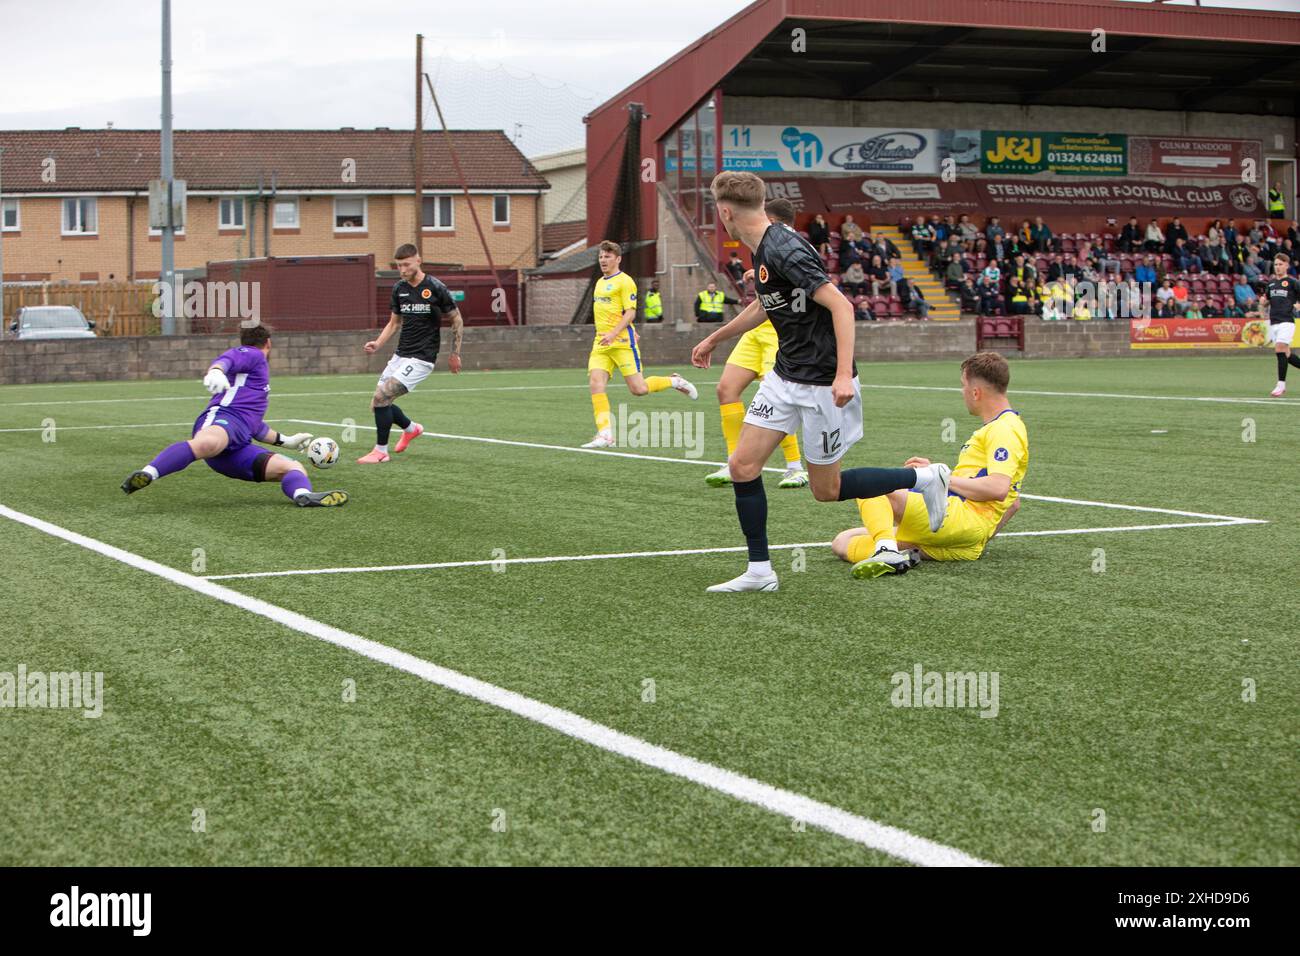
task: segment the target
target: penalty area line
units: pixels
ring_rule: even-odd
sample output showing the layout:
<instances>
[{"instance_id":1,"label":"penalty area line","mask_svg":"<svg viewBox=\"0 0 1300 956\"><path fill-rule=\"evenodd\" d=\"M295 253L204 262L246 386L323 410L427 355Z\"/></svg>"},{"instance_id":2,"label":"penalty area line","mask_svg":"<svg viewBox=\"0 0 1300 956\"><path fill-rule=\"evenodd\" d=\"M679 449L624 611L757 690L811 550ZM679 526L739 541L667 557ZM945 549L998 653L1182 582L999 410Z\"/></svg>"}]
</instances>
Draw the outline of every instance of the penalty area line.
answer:
<instances>
[{"instance_id":1,"label":"penalty area line","mask_svg":"<svg viewBox=\"0 0 1300 956\"><path fill-rule=\"evenodd\" d=\"M234 590L0 505L0 516L334 646L339 647L477 701L508 712L610 753L727 795L742 802L821 829L900 860L924 866L990 866L995 865L948 846L794 792L785 790L645 741L573 713L439 665Z\"/></svg>"}]
</instances>

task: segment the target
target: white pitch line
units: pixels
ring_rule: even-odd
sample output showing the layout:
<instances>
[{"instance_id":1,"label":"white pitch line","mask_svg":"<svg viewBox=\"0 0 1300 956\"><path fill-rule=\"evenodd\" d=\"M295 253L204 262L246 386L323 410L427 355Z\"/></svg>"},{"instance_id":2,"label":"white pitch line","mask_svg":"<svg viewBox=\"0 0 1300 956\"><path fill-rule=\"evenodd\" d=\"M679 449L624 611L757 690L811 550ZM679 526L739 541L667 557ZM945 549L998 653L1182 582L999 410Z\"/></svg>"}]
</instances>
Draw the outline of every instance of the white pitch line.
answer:
<instances>
[{"instance_id":1,"label":"white pitch line","mask_svg":"<svg viewBox=\"0 0 1300 956\"><path fill-rule=\"evenodd\" d=\"M314 638L547 727L599 749L684 779L785 817L797 820L907 862L930 866L990 866L995 865L906 831L667 749L558 708L299 614L0 505L1 516Z\"/></svg>"},{"instance_id":2,"label":"white pitch line","mask_svg":"<svg viewBox=\"0 0 1300 956\"><path fill-rule=\"evenodd\" d=\"M1191 396L1165 396L1124 393L1102 393L1037 390L1015 388L1013 394L1055 397L1117 399L1126 399L1144 401L1175 401L1276 406L1300 406L1300 401L1281 399L1257 399ZM961 392L959 387L924 386L892 384L874 384L862 383L860 388L954 392Z\"/></svg>"},{"instance_id":3,"label":"white pitch line","mask_svg":"<svg viewBox=\"0 0 1300 956\"><path fill-rule=\"evenodd\" d=\"M471 567L535 564L731 553L747 551L745 546L722 547L594 554L456 561L378 566L362 566L235 573L205 576L205 580L221 580L422 570L432 570ZM1224 521L1178 523L1090 528L1000 532L996 538L1050 536L1227 526L1268 523L1258 519L1233 519ZM793 544L769 545L769 550L790 550L798 548L828 548L832 542L810 542Z\"/></svg>"},{"instance_id":4,"label":"white pitch line","mask_svg":"<svg viewBox=\"0 0 1300 956\"><path fill-rule=\"evenodd\" d=\"M53 426L57 432L76 430L128 429L193 426L194 421L183 421L181 422L133 424L88 425L72 426L57 425ZM45 427L37 426L38 427L0 428L0 433L43 432L49 429ZM288 419L264 419L268 423L293 421Z\"/></svg>"},{"instance_id":5,"label":"white pitch line","mask_svg":"<svg viewBox=\"0 0 1300 956\"><path fill-rule=\"evenodd\" d=\"M205 397L200 393L190 395L100 399L66 400L43 402L1 402L0 408L39 406L85 405L176 401L197 401ZM465 392L542 390L565 389L585 389L589 387L585 382L571 385L500 386L448 387L440 389L430 389L421 395L443 396ZM327 391L292 393L269 393L270 399L311 397L373 396L374 392L373 388L365 390Z\"/></svg>"}]
</instances>

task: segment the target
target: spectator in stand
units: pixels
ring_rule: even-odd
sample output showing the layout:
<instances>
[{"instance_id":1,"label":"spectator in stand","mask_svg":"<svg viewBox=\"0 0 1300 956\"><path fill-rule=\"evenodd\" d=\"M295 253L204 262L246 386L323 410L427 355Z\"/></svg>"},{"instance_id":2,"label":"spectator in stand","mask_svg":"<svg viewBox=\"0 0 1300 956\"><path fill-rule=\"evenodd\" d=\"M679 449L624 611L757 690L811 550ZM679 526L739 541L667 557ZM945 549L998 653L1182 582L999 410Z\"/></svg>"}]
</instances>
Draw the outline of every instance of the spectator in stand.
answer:
<instances>
[{"instance_id":1,"label":"spectator in stand","mask_svg":"<svg viewBox=\"0 0 1300 956\"><path fill-rule=\"evenodd\" d=\"M1138 265L1135 269L1133 278L1140 284L1155 286L1158 281L1156 262L1153 255L1148 254L1143 262Z\"/></svg>"},{"instance_id":2,"label":"spectator in stand","mask_svg":"<svg viewBox=\"0 0 1300 956\"><path fill-rule=\"evenodd\" d=\"M950 289L961 285L964 280L969 278L966 273L966 268L964 260L959 256L949 260L945 269L945 287Z\"/></svg>"},{"instance_id":3,"label":"spectator in stand","mask_svg":"<svg viewBox=\"0 0 1300 956\"><path fill-rule=\"evenodd\" d=\"M864 299L855 305L855 319L858 321L876 321L876 316L869 306L868 301Z\"/></svg>"},{"instance_id":4,"label":"spectator in stand","mask_svg":"<svg viewBox=\"0 0 1300 956\"><path fill-rule=\"evenodd\" d=\"M924 320L928 319L929 304L925 299L921 288L905 282L901 288L905 294L902 298L902 303L905 310L914 311L920 319Z\"/></svg>"},{"instance_id":5,"label":"spectator in stand","mask_svg":"<svg viewBox=\"0 0 1300 956\"><path fill-rule=\"evenodd\" d=\"M1109 280L1103 273L1095 284L1095 293L1094 314L1096 318L1111 320L1116 319L1118 314L1118 284Z\"/></svg>"},{"instance_id":6,"label":"spectator in stand","mask_svg":"<svg viewBox=\"0 0 1300 956\"><path fill-rule=\"evenodd\" d=\"M1145 251L1151 253L1159 252L1164 249L1166 240L1164 232L1161 229L1157 219L1152 218L1146 229L1144 242L1143 246Z\"/></svg>"},{"instance_id":7,"label":"spectator in stand","mask_svg":"<svg viewBox=\"0 0 1300 956\"><path fill-rule=\"evenodd\" d=\"M735 305L740 304L739 300L728 296L718 290L715 281L708 281L706 289L698 294L694 304L694 311L697 321L704 322L722 322L724 318L724 306L728 304Z\"/></svg>"},{"instance_id":8,"label":"spectator in stand","mask_svg":"<svg viewBox=\"0 0 1300 956\"><path fill-rule=\"evenodd\" d=\"M1080 296L1075 300L1071 315L1071 319L1085 321L1090 320L1094 317L1088 301L1089 297L1085 296Z\"/></svg>"},{"instance_id":9,"label":"spectator in stand","mask_svg":"<svg viewBox=\"0 0 1300 956\"><path fill-rule=\"evenodd\" d=\"M1012 248L1011 244L1005 235L1000 235L987 244L986 248L990 259L1002 263L1006 263L1011 259Z\"/></svg>"},{"instance_id":10,"label":"spectator in stand","mask_svg":"<svg viewBox=\"0 0 1300 956\"><path fill-rule=\"evenodd\" d=\"M843 270L860 261L861 257L856 244L846 241L842 239L838 252L838 260L840 268Z\"/></svg>"},{"instance_id":11,"label":"spectator in stand","mask_svg":"<svg viewBox=\"0 0 1300 956\"><path fill-rule=\"evenodd\" d=\"M1180 272L1190 272L1194 263L1199 266L1199 259L1193 255L1187 245L1186 239L1178 237L1169 252L1175 271Z\"/></svg>"},{"instance_id":12,"label":"spectator in stand","mask_svg":"<svg viewBox=\"0 0 1300 956\"><path fill-rule=\"evenodd\" d=\"M1156 292L1156 298L1162 310L1162 315L1166 304L1174 301L1174 293L1172 280L1165 278L1161 283Z\"/></svg>"},{"instance_id":13,"label":"spectator in stand","mask_svg":"<svg viewBox=\"0 0 1300 956\"><path fill-rule=\"evenodd\" d=\"M1175 216L1165 233L1165 252L1169 254L1173 253L1179 239L1183 240L1185 245L1189 239L1189 234L1179 217Z\"/></svg>"},{"instance_id":14,"label":"spectator in stand","mask_svg":"<svg viewBox=\"0 0 1300 956\"><path fill-rule=\"evenodd\" d=\"M1176 301L1171 297L1159 305L1158 312L1158 317L1163 318L1176 318L1179 314L1178 307Z\"/></svg>"},{"instance_id":15,"label":"spectator in stand","mask_svg":"<svg viewBox=\"0 0 1300 956\"><path fill-rule=\"evenodd\" d=\"M1222 247L1223 243L1223 225L1221 219L1214 219L1207 228L1205 245L1212 248L1217 247Z\"/></svg>"},{"instance_id":16,"label":"spectator in stand","mask_svg":"<svg viewBox=\"0 0 1300 956\"><path fill-rule=\"evenodd\" d=\"M743 288L744 277L746 270L745 266L740 257L738 252L733 250L730 255L730 259L726 265L727 272L731 275L737 286Z\"/></svg>"},{"instance_id":17,"label":"spectator in stand","mask_svg":"<svg viewBox=\"0 0 1300 956\"><path fill-rule=\"evenodd\" d=\"M1189 302L1189 290L1186 284L1181 280L1173 283L1173 295L1176 308L1179 313L1185 311Z\"/></svg>"},{"instance_id":18,"label":"spectator in stand","mask_svg":"<svg viewBox=\"0 0 1300 956\"><path fill-rule=\"evenodd\" d=\"M888 275L890 283L890 295L902 297L900 289L908 285L900 257L892 257L888 269Z\"/></svg>"},{"instance_id":19,"label":"spectator in stand","mask_svg":"<svg viewBox=\"0 0 1300 956\"><path fill-rule=\"evenodd\" d=\"M1205 317L1202 308L1204 304L1203 300L1197 299L1188 306L1183 315L1184 318L1193 319L1201 319Z\"/></svg>"},{"instance_id":20,"label":"spectator in stand","mask_svg":"<svg viewBox=\"0 0 1300 956\"><path fill-rule=\"evenodd\" d=\"M1048 280L1071 278L1072 277L1077 280L1082 274L1073 254L1067 252L1063 258L1058 255L1053 256L1053 260L1048 271Z\"/></svg>"},{"instance_id":21,"label":"spectator in stand","mask_svg":"<svg viewBox=\"0 0 1300 956\"><path fill-rule=\"evenodd\" d=\"M1096 281L1099 270L1099 263L1096 251L1088 240L1084 240L1076 255L1076 262L1079 269L1080 277L1092 281Z\"/></svg>"},{"instance_id":22,"label":"spectator in stand","mask_svg":"<svg viewBox=\"0 0 1300 956\"><path fill-rule=\"evenodd\" d=\"M993 315L997 312L999 293L998 286L985 277L981 281L978 287L979 301L979 314L989 316Z\"/></svg>"},{"instance_id":23,"label":"spectator in stand","mask_svg":"<svg viewBox=\"0 0 1300 956\"><path fill-rule=\"evenodd\" d=\"M881 285L889 282L888 269L880 255L872 255L870 265L866 270L867 277L871 284L871 295L876 296L881 295L880 290Z\"/></svg>"},{"instance_id":24,"label":"spectator in stand","mask_svg":"<svg viewBox=\"0 0 1300 956\"><path fill-rule=\"evenodd\" d=\"M1017 277L1012 277L1010 281L1009 298L1009 313L1013 315L1025 315L1030 313L1029 294L1022 280Z\"/></svg>"},{"instance_id":25,"label":"spectator in stand","mask_svg":"<svg viewBox=\"0 0 1300 956\"><path fill-rule=\"evenodd\" d=\"M1013 277L1021 279L1028 292L1036 288L1038 280L1037 269L1027 261L1023 253L1017 252L1012 265L1008 267L1008 274Z\"/></svg>"},{"instance_id":26,"label":"spectator in stand","mask_svg":"<svg viewBox=\"0 0 1300 956\"><path fill-rule=\"evenodd\" d=\"M957 232L966 250L973 253L976 240L979 238L979 232L973 223L970 222L968 215L961 214L957 227Z\"/></svg>"},{"instance_id":27,"label":"spectator in stand","mask_svg":"<svg viewBox=\"0 0 1300 956\"><path fill-rule=\"evenodd\" d=\"M1202 271L1218 275L1228 271L1229 266L1227 250L1222 241L1222 231L1219 231L1219 243L1212 245L1208 241L1197 250L1201 263Z\"/></svg>"},{"instance_id":28,"label":"spectator in stand","mask_svg":"<svg viewBox=\"0 0 1300 956\"><path fill-rule=\"evenodd\" d=\"M1131 278L1128 282L1121 285L1118 299L1119 313L1121 317L1130 318L1140 318L1149 317L1149 303L1143 291L1151 287L1141 285L1136 278Z\"/></svg>"},{"instance_id":29,"label":"spectator in stand","mask_svg":"<svg viewBox=\"0 0 1300 956\"><path fill-rule=\"evenodd\" d=\"M1073 312L1073 304L1070 291L1063 282L1057 280L1049 283L1042 291L1042 316L1044 320L1055 321L1064 319Z\"/></svg>"},{"instance_id":30,"label":"spectator in stand","mask_svg":"<svg viewBox=\"0 0 1300 956\"><path fill-rule=\"evenodd\" d=\"M1245 256L1240 264L1239 274L1244 276L1253 289L1258 288L1264 283L1264 266L1258 246L1252 244L1248 249Z\"/></svg>"},{"instance_id":31,"label":"spectator in stand","mask_svg":"<svg viewBox=\"0 0 1300 956\"><path fill-rule=\"evenodd\" d=\"M1034 251L1032 239L1032 227L1029 219L1024 219L1016 235L1016 249L1027 254Z\"/></svg>"},{"instance_id":32,"label":"spectator in stand","mask_svg":"<svg viewBox=\"0 0 1300 956\"><path fill-rule=\"evenodd\" d=\"M1264 229L1265 223L1261 220L1256 220L1248 234L1248 244L1254 246L1261 246L1264 244L1265 234Z\"/></svg>"},{"instance_id":33,"label":"spectator in stand","mask_svg":"<svg viewBox=\"0 0 1300 956\"><path fill-rule=\"evenodd\" d=\"M860 262L856 261L841 274L840 290L847 296L851 298L867 294L867 287L868 277Z\"/></svg>"},{"instance_id":34,"label":"spectator in stand","mask_svg":"<svg viewBox=\"0 0 1300 956\"><path fill-rule=\"evenodd\" d=\"M1053 234L1049 227L1044 223L1043 218L1040 216L1035 218L1034 225L1029 232L1034 251L1047 252L1053 250Z\"/></svg>"},{"instance_id":35,"label":"spectator in stand","mask_svg":"<svg viewBox=\"0 0 1300 956\"><path fill-rule=\"evenodd\" d=\"M861 226L855 222L852 214L847 214L839 229L842 239L855 243L859 241L863 238L863 232Z\"/></svg>"},{"instance_id":36,"label":"spectator in stand","mask_svg":"<svg viewBox=\"0 0 1300 956\"><path fill-rule=\"evenodd\" d=\"M1139 225L1137 216L1131 216L1128 222L1121 231L1118 242L1119 250L1123 253L1132 254L1138 247L1142 238L1142 231Z\"/></svg>"},{"instance_id":37,"label":"spectator in stand","mask_svg":"<svg viewBox=\"0 0 1300 956\"><path fill-rule=\"evenodd\" d=\"M1224 237L1224 245L1227 252L1227 257L1230 264L1238 260L1240 253L1238 232L1234 221L1230 220L1225 226L1223 231Z\"/></svg>"},{"instance_id":38,"label":"spectator in stand","mask_svg":"<svg viewBox=\"0 0 1300 956\"><path fill-rule=\"evenodd\" d=\"M869 252L880 256L883 262L887 264L892 258L901 257L901 253L888 237L882 233L867 237L870 241Z\"/></svg>"},{"instance_id":39,"label":"spectator in stand","mask_svg":"<svg viewBox=\"0 0 1300 956\"><path fill-rule=\"evenodd\" d=\"M1004 238L1006 234L1005 230L1000 223L999 217L995 215L990 218L985 228L985 238L990 245L1000 238Z\"/></svg>"},{"instance_id":40,"label":"spectator in stand","mask_svg":"<svg viewBox=\"0 0 1300 956\"><path fill-rule=\"evenodd\" d=\"M958 228L954 218L951 214L944 217L943 221L945 238L950 240L955 238L960 241L960 236Z\"/></svg>"},{"instance_id":41,"label":"spectator in stand","mask_svg":"<svg viewBox=\"0 0 1300 956\"><path fill-rule=\"evenodd\" d=\"M971 275L966 275L957 289L962 313L976 313L979 309L979 291Z\"/></svg>"},{"instance_id":42,"label":"spectator in stand","mask_svg":"<svg viewBox=\"0 0 1300 956\"><path fill-rule=\"evenodd\" d=\"M1300 245L1300 220L1293 220L1287 231L1286 236L1294 245Z\"/></svg>"},{"instance_id":43,"label":"spectator in stand","mask_svg":"<svg viewBox=\"0 0 1300 956\"><path fill-rule=\"evenodd\" d=\"M985 268L982 273L982 278L990 281L996 286L1000 286L1002 276L1001 271L996 260L989 260Z\"/></svg>"},{"instance_id":44,"label":"spectator in stand","mask_svg":"<svg viewBox=\"0 0 1300 956\"><path fill-rule=\"evenodd\" d=\"M823 215L819 212L808 225L807 229L809 241L818 251L824 257L829 255L830 251L829 241L830 237L830 229Z\"/></svg>"},{"instance_id":45,"label":"spectator in stand","mask_svg":"<svg viewBox=\"0 0 1300 956\"><path fill-rule=\"evenodd\" d=\"M933 251L935 243L935 236L933 226L924 220L919 218L913 226L911 233L913 242L922 256L929 260Z\"/></svg>"},{"instance_id":46,"label":"spectator in stand","mask_svg":"<svg viewBox=\"0 0 1300 956\"><path fill-rule=\"evenodd\" d=\"M1233 288L1234 303L1245 313L1253 311L1256 307L1258 300L1255 292L1245 274L1237 274L1236 283Z\"/></svg>"}]
</instances>

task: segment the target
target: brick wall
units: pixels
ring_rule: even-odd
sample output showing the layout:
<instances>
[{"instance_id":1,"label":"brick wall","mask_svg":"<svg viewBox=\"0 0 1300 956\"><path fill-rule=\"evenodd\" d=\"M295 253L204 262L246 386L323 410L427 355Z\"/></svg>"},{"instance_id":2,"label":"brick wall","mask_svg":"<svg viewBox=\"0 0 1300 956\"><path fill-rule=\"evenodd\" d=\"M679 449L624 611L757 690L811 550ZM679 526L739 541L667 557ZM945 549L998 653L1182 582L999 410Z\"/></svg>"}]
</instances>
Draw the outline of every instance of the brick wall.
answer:
<instances>
[{"instance_id":1,"label":"brick wall","mask_svg":"<svg viewBox=\"0 0 1300 956\"><path fill-rule=\"evenodd\" d=\"M234 343L229 335L198 335L167 338L153 336L34 342L0 339L0 384L131 379L200 379L209 361ZM564 325L466 328L462 355L465 369L569 368L583 376L593 335L591 326ZM856 356L860 361L959 360L974 350L974 319L955 322L903 322L857 323ZM373 332L328 332L285 334L276 337L270 363L279 375L379 373L391 353L368 356L360 348ZM1027 329L1025 358L1066 358L1098 356L1155 358L1172 355L1208 354L1201 350L1130 350L1126 322L1051 322L1031 321ZM672 325L646 325L642 331L642 352L648 371L688 368L691 348L714 327L691 323L680 329ZM1258 356L1258 351L1245 349L1211 353L1215 355ZM443 354L450 348L450 332L444 331ZM721 360L730 349L724 344Z\"/></svg>"}]
</instances>

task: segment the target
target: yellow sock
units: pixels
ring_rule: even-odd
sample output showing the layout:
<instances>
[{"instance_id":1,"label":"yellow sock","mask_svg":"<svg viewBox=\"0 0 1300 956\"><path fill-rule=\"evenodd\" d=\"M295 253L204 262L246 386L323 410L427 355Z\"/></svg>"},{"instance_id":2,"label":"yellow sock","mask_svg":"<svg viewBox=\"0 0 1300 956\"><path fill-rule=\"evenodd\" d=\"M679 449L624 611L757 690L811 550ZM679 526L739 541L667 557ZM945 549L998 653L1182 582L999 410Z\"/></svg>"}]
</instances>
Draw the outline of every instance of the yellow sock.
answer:
<instances>
[{"instance_id":1,"label":"yellow sock","mask_svg":"<svg viewBox=\"0 0 1300 956\"><path fill-rule=\"evenodd\" d=\"M610 426L610 404L606 393L596 393L591 396L597 430L601 432L609 430Z\"/></svg>"},{"instance_id":2,"label":"yellow sock","mask_svg":"<svg viewBox=\"0 0 1300 956\"><path fill-rule=\"evenodd\" d=\"M671 378L667 376L650 376L645 379L649 392L653 393L671 388L672 384Z\"/></svg>"},{"instance_id":3,"label":"yellow sock","mask_svg":"<svg viewBox=\"0 0 1300 956\"><path fill-rule=\"evenodd\" d=\"M876 546L874 541L870 535L858 535L850 540L847 552L847 560L855 564L869 557L874 553Z\"/></svg>"},{"instance_id":4,"label":"yellow sock","mask_svg":"<svg viewBox=\"0 0 1300 956\"><path fill-rule=\"evenodd\" d=\"M796 434L791 433L786 436L781 443L781 448L783 452L787 466L800 462L801 459L798 439Z\"/></svg>"},{"instance_id":5,"label":"yellow sock","mask_svg":"<svg viewBox=\"0 0 1300 956\"><path fill-rule=\"evenodd\" d=\"M740 402L720 405L721 425L727 448L728 458L734 453L739 437L745 413L745 406Z\"/></svg>"},{"instance_id":6,"label":"yellow sock","mask_svg":"<svg viewBox=\"0 0 1300 956\"><path fill-rule=\"evenodd\" d=\"M893 509L888 496L880 496L857 501L863 524L868 530L873 547L882 540L893 539L895 533Z\"/></svg>"}]
</instances>

